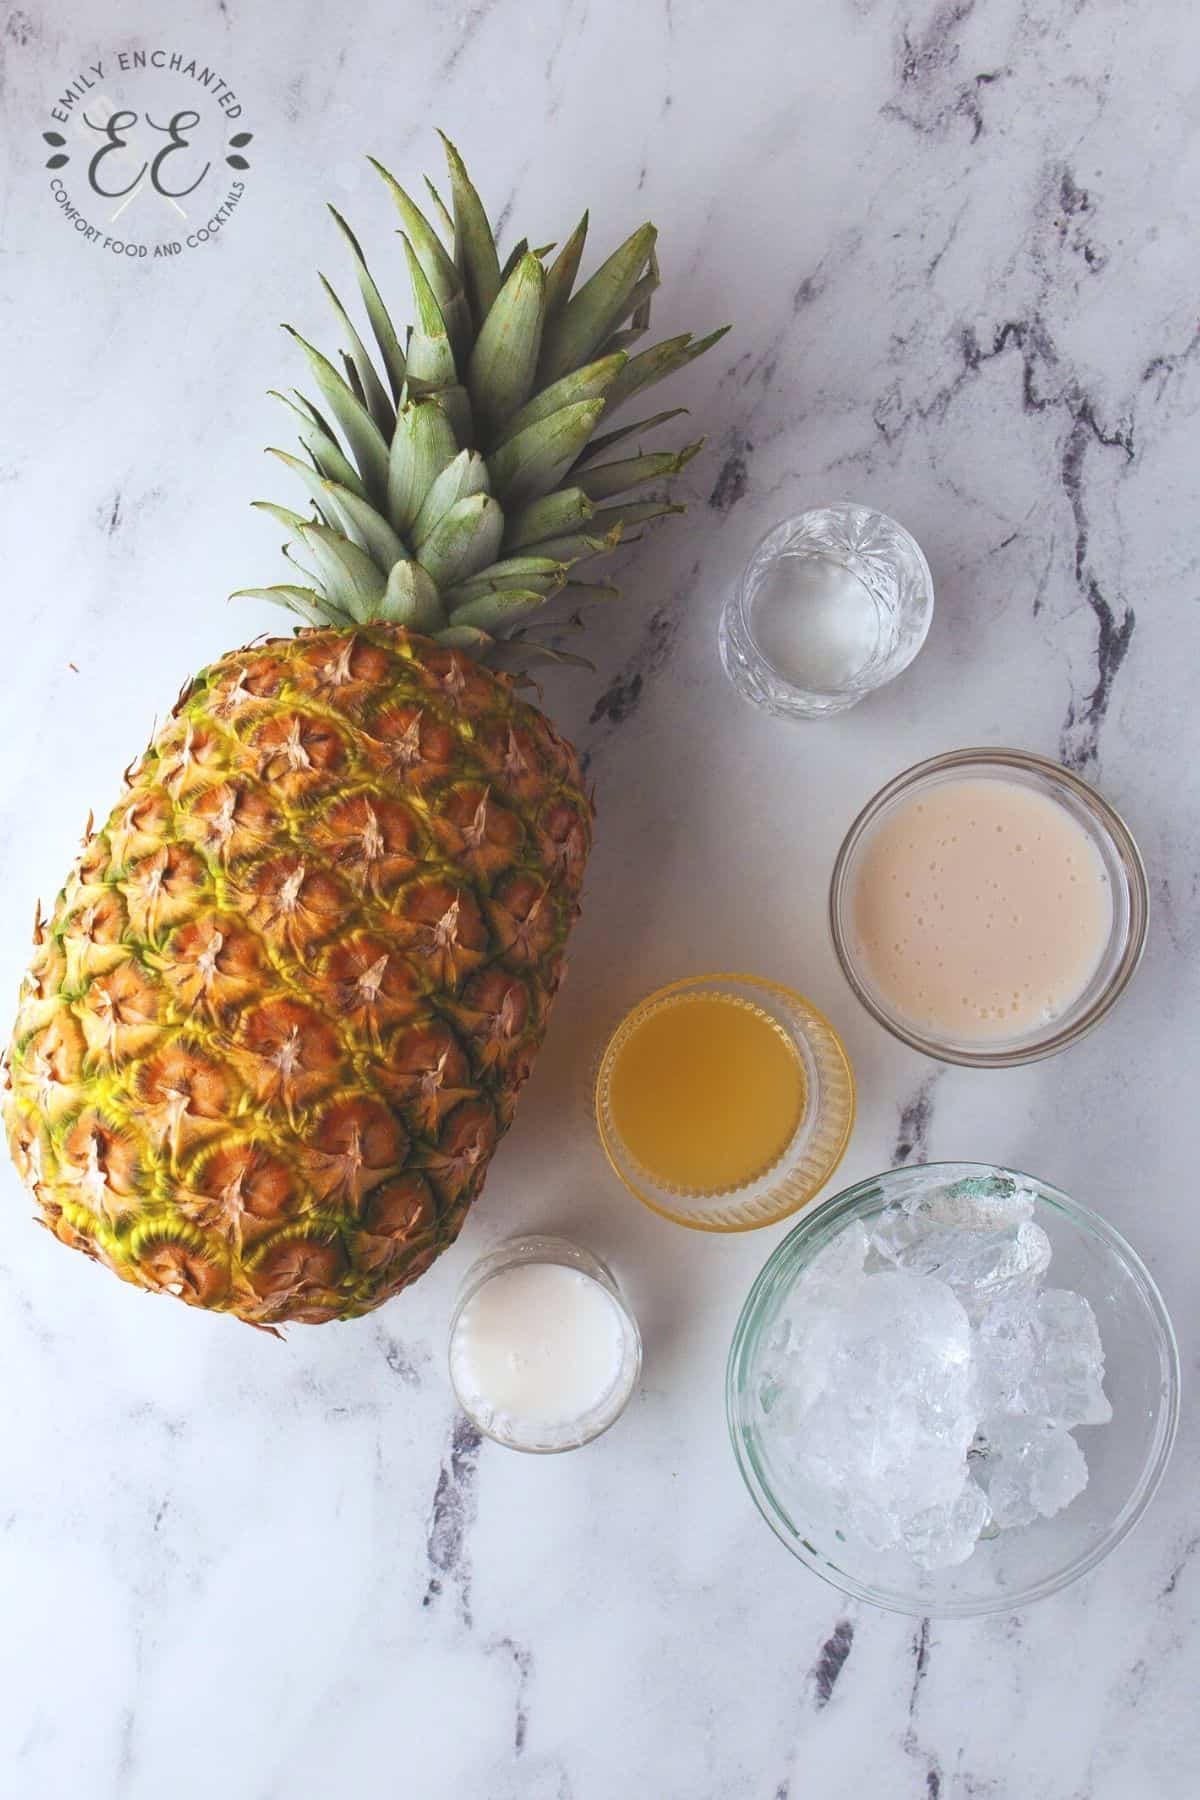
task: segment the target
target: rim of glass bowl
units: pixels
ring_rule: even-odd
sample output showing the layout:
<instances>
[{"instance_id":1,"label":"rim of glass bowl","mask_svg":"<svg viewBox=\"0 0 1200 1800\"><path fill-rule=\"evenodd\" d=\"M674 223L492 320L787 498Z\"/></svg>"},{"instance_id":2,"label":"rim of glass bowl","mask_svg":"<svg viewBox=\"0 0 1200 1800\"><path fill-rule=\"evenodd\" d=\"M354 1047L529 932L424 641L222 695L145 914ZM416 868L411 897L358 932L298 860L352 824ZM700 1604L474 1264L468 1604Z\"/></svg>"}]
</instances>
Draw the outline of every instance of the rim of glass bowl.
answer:
<instances>
[{"instance_id":1,"label":"rim of glass bowl","mask_svg":"<svg viewBox=\"0 0 1200 1800\"><path fill-rule=\"evenodd\" d=\"M834 946L843 974L860 1003L894 1037L933 1059L962 1066L984 1068L1013 1067L1055 1055L1087 1034L1107 1016L1130 982L1142 958L1148 932L1149 890L1144 861L1131 831L1118 811L1092 786L1064 766L1031 752L1005 748L967 747L926 759L899 773L867 802L847 831L834 864L829 891L829 920ZM1124 874L1128 899L1128 918L1120 956L1106 983L1082 1012L1048 1028L1048 1035L1006 1046L970 1048L940 1040L888 1011L858 972L846 919L848 905L847 880L852 861L868 831L895 798L934 774L981 765L1036 775L1065 790L1084 808L1094 829L1105 835Z\"/></svg>"},{"instance_id":2,"label":"rim of glass bowl","mask_svg":"<svg viewBox=\"0 0 1200 1800\"><path fill-rule=\"evenodd\" d=\"M784 984L745 972L717 971L682 977L646 993L628 1009L607 1033L592 1071L592 1109L600 1142L610 1167L627 1191L656 1215L685 1228L716 1233L744 1232L778 1224L813 1202L838 1170L853 1133L857 1101L853 1066L841 1036L824 1013L805 996ZM711 1195L671 1190L653 1180L624 1148L609 1115L609 1082L613 1053L647 1013L672 996L691 990L724 985L757 989L791 1009L822 1032L821 1055L830 1065L823 1069L810 1044L802 1058L810 1094L814 1085L811 1061L816 1063L818 1119L826 1088L835 1079L844 1085L846 1114L844 1126L820 1153L811 1142L811 1129L819 1122L806 1115L783 1154L756 1181ZM763 1200L777 1190L780 1203L768 1212L734 1219L705 1216L669 1204L694 1199L727 1207L752 1194ZM819 1165L808 1183L796 1179L802 1171L789 1165L799 1142L804 1156L813 1155Z\"/></svg>"},{"instance_id":3,"label":"rim of glass bowl","mask_svg":"<svg viewBox=\"0 0 1200 1800\"><path fill-rule=\"evenodd\" d=\"M459 1410L483 1437L523 1456L554 1456L585 1447L605 1435L623 1416L636 1391L643 1365L644 1349L639 1323L609 1263L595 1252L557 1234L526 1231L500 1242L474 1262L463 1277L453 1306L446 1342L446 1367L451 1390ZM538 1261L553 1262L585 1274L608 1292L624 1322L631 1359L630 1377L619 1406L605 1421L581 1436L559 1444L520 1444L482 1421L464 1400L455 1377L453 1346L458 1323L468 1303L488 1282L508 1268Z\"/></svg>"},{"instance_id":4,"label":"rim of glass bowl","mask_svg":"<svg viewBox=\"0 0 1200 1800\"><path fill-rule=\"evenodd\" d=\"M1160 1485L1175 1442L1180 1412L1181 1367L1174 1330L1158 1287L1142 1259L1119 1232L1100 1215L1039 1178L997 1164L945 1163L901 1166L862 1181L824 1201L798 1223L768 1259L754 1283L740 1313L726 1364L726 1420L739 1470L759 1513L782 1543L808 1569L841 1592L890 1611L916 1617L968 1617L1012 1610L1061 1590L1094 1568L1124 1539L1140 1519ZM1156 1424L1154 1447L1127 1502L1102 1536L1062 1569L1026 1587L991 1596L940 1603L865 1584L829 1562L799 1535L756 1461L747 1438L753 1435L749 1407L742 1418L742 1401L749 1398L746 1375L765 1323L768 1303L842 1227L877 1197L888 1203L887 1184L894 1178L916 1175L919 1169L943 1180L987 1173L1013 1177L1035 1189L1039 1200L1102 1242L1130 1275L1157 1324L1166 1393Z\"/></svg>"}]
</instances>

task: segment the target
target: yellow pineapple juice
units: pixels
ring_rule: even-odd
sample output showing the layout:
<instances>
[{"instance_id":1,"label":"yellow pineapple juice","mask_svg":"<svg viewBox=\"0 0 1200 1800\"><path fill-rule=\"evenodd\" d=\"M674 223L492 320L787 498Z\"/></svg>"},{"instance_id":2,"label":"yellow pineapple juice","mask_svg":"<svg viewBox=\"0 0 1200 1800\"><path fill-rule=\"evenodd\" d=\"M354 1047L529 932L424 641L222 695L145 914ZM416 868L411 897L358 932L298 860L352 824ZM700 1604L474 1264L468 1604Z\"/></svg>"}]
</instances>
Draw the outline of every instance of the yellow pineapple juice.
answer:
<instances>
[{"instance_id":1,"label":"yellow pineapple juice","mask_svg":"<svg viewBox=\"0 0 1200 1800\"><path fill-rule=\"evenodd\" d=\"M806 1074L795 1045L778 1023L748 1001L727 994L700 992L666 996L636 1021L614 1054L609 1077L608 1104L612 1127L632 1159L658 1184L673 1191L714 1194L738 1188L763 1176L784 1155L803 1119L806 1105Z\"/></svg>"}]
</instances>

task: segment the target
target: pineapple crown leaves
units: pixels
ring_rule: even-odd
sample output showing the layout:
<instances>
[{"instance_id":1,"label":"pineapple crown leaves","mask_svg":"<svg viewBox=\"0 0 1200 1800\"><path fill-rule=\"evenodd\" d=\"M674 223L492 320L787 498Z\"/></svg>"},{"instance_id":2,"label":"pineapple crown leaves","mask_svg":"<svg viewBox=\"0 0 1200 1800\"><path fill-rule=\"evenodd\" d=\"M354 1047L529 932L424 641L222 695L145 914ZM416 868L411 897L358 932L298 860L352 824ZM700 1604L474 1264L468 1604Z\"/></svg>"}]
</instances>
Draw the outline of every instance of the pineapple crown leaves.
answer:
<instances>
[{"instance_id":1,"label":"pineapple crown leaves","mask_svg":"<svg viewBox=\"0 0 1200 1800\"><path fill-rule=\"evenodd\" d=\"M574 609L554 627L579 629L581 599L616 591L575 580L574 565L609 552L647 524L685 509L664 499L665 485L699 452L703 438L676 450L645 449L642 441L685 410L676 407L597 435L598 424L627 400L710 349L729 327L696 340L690 332L636 352L630 348L646 333L659 274L654 225L641 226L578 286L588 228L587 212L560 249L519 241L502 264L482 202L454 145L442 134L449 175L448 205L430 181L424 211L382 164L371 158L396 207L413 296L415 324L399 331L369 270L359 239L338 210L329 209L351 256L366 324L361 332L330 280L321 276L341 342L332 359L285 325L307 360L316 397L276 395L293 415L304 457L271 449L308 491L311 517L265 501L254 503L286 529L285 555L300 575L289 584L238 591L285 607L310 625L344 628L385 619L433 636L497 667L522 671L529 660L583 661L542 643L529 622L561 593ZM656 491L650 500L627 497L649 483Z\"/></svg>"}]
</instances>

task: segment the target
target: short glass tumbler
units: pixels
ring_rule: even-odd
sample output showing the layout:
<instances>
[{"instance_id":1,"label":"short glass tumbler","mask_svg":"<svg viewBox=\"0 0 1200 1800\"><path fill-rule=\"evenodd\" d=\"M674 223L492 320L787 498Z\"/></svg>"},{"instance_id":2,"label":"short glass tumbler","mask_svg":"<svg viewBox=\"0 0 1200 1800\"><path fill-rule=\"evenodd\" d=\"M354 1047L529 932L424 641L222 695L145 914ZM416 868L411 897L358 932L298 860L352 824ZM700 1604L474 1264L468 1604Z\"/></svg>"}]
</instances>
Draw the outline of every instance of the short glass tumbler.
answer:
<instances>
[{"instance_id":1,"label":"short glass tumbler","mask_svg":"<svg viewBox=\"0 0 1200 1800\"><path fill-rule=\"evenodd\" d=\"M841 504L808 511L777 524L758 544L736 589L723 610L718 637L723 667L739 694L778 715L795 718L820 718L840 713L897 676L911 663L926 639L933 612L933 584L926 558L909 532L886 515L860 504Z\"/></svg>"},{"instance_id":2,"label":"short glass tumbler","mask_svg":"<svg viewBox=\"0 0 1200 1800\"><path fill-rule=\"evenodd\" d=\"M1104 1559L1137 1523L1162 1480L1177 1430L1180 1392L1179 1356L1169 1317L1154 1281L1136 1253L1104 1219L1040 1179L986 1165L965 1163L903 1167L863 1181L813 1209L772 1254L751 1290L736 1327L727 1370L727 1415L737 1461L756 1506L781 1541L808 1568L845 1593L887 1609L916 1616L959 1617L1014 1610L1065 1587ZM898 1550L879 1552L815 1524L772 1449L759 1394L763 1354L789 1296L812 1260L855 1219L869 1225L884 1208L980 1175L1010 1177L1036 1193L1034 1219L1049 1235L1053 1253L1047 1285L1085 1295L1095 1314L1106 1359L1104 1386L1114 1412L1110 1423L1076 1428L1090 1470L1086 1487L1062 1512L1028 1526L983 1536L965 1564L924 1572Z\"/></svg>"},{"instance_id":3,"label":"short glass tumbler","mask_svg":"<svg viewBox=\"0 0 1200 1800\"><path fill-rule=\"evenodd\" d=\"M463 1411L483 1434L507 1448L534 1454L553 1454L580 1447L597 1438L619 1419L637 1385L643 1349L638 1325L610 1268L592 1251L555 1236L527 1233L504 1242L474 1264L462 1283L450 1325L448 1360L452 1387ZM521 1279L524 1274L552 1276L552 1281Z\"/></svg>"}]
</instances>

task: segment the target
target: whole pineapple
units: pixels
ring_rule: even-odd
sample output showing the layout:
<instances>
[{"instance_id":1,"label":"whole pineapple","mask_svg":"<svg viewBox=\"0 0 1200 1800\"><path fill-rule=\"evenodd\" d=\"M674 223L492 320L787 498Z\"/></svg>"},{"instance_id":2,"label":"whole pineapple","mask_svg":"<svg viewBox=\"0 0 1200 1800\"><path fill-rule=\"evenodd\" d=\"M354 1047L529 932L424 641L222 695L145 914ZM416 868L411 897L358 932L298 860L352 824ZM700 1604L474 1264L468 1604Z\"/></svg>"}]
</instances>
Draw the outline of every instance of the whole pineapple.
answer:
<instances>
[{"instance_id":1,"label":"whole pineapple","mask_svg":"<svg viewBox=\"0 0 1200 1800\"><path fill-rule=\"evenodd\" d=\"M580 893L593 812L574 751L515 689L512 674L552 651L530 621L561 589L568 602L607 592L575 581L575 565L612 548L626 530L679 509L660 500L606 503L679 470L696 451L609 453L676 415L667 412L595 437L600 417L713 344L681 336L634 355L658 280L653 226L642 226L576 291L587 215L553 261L521 241L502 268L482 205L453 146L447 143L453 216L430 186L437 228L377 163L399 210L419 323L401 340L345 221L377 360L326 282L343 335L342 372L301 339L326 411L300 395L290 402L308 461L275 450L309 489L311 516L260 502L287 527L302 583L256 591L299 614L310 629L230 654L188 683L102 829L92 832L48 922L40 918L7 1066L6 1121L15 1160L52 1232L133 1283L264 1326L358 1316L412 1282L456 1236L543 1037Z\"/></svg>"}]
</instances>

